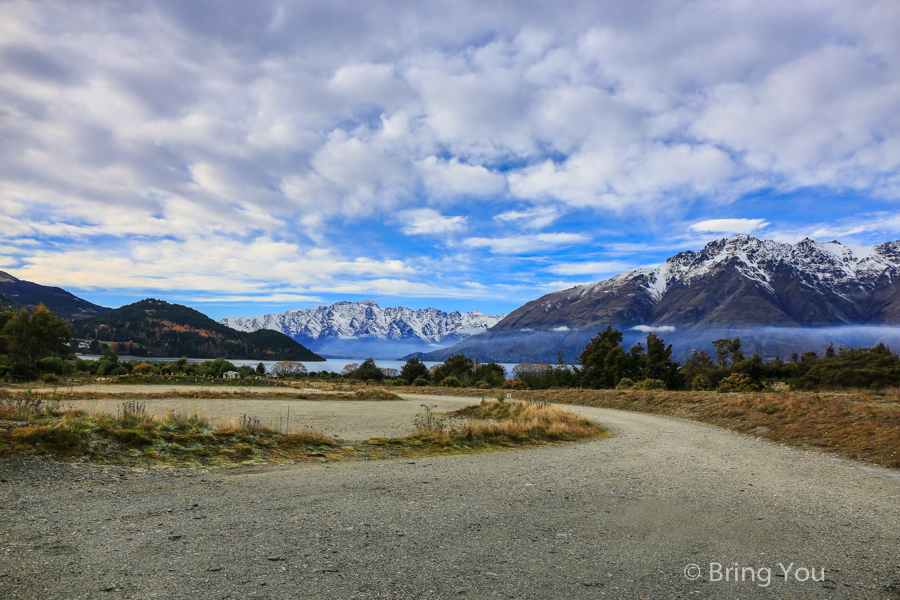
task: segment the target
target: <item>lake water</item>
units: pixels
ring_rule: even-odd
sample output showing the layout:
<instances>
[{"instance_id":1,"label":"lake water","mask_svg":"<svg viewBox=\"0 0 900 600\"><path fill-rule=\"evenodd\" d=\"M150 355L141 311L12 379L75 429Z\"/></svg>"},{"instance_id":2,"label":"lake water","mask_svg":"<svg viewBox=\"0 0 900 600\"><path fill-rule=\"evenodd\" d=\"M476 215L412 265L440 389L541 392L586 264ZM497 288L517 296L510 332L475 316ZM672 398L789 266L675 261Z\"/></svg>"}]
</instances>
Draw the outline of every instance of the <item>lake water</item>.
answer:
<instances>
[{"instance_id":1,"label":"lake water","mask_svg":"<svg viewBox=\"0 0 900 600\"><path fill-rule=\"evenodd\" d=\"M324 371L333 372L341 372L348 364L355 363L361 364L367 358L332 358L325 361L309 362L303 363L311 373ZM232 359L228 361L237 366L247 366L256 367L261 361L268 371L279 361L241 360ZM149 362L175 362L178 358L162 357L135 357L123 355L119 357L123 362L134 359ZM405 363L405 360L387 360L375 359L376 365L381 368L393 368L399 371ZM497 363L506 368L507 378L513 378L512 369L519 363ZM96 355L77 355L86 360L97 360L103 357ZM211 359L188 358L187 361L193 363L200 363ZM433 361L421 361L429 368L442 363Z\"/></svg>"}]
</instances>

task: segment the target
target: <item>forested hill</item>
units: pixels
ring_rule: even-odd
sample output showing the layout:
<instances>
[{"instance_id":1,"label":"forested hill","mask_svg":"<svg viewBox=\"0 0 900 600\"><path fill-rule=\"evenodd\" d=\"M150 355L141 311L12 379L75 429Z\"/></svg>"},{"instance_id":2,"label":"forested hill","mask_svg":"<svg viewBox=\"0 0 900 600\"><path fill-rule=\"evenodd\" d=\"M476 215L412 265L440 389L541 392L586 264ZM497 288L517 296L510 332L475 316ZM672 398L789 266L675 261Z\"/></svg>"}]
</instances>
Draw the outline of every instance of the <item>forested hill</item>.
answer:
<instances>
[{"instance_id":1,"label":"forested hill","mask_svg":"<svg viewBox=\"0 0 900 600\"><path fill-rule=\"evenodd\" d=\"M17 309L23 307L31 311L41 303L57 317L69 323L76 319L93 317L110 309L97 305L80 298L61 288L43 285L19 279L3 271L0 271L0 307Z\"/></svg>"},{"instance_id":2,"label":"forested hill","mask_svg":"<svg viewBox=\"0 0 900 600\"><path fill-rule=\"evenodd\" d=\"M240 332L218 323L193 308L154 299L146 299L136 303L112 310L96 317L76 321L72 327L73 336L78 339L97 340L102 343L117 343L117 352L138 356L159 356L205 358L225 357L231 359L320 361L326 360L280 332L262 330L249 333Z\"/></svg>"}]
</instances>

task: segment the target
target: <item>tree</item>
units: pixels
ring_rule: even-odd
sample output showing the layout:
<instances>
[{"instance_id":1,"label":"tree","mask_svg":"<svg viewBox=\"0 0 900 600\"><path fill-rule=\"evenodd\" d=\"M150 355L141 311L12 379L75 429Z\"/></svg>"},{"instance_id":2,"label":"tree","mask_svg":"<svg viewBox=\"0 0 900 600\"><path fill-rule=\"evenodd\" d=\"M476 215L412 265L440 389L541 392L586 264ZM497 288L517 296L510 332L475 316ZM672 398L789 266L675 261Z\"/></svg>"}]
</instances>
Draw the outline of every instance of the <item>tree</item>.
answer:
<instances>
[{"instance_id":1,"label":"tree","mask_svg":"<svg viewBox=\"0 0 900 600\"><path fill-rule=\"evenodd\" d=\"M620 379L624 377L629 366L630 358L621 347L623 337L622 333L607 326L606 330L599 332L597 336L591 339L578 358L581 365L582 385L591 388L614 388Z\"/></svg>"},{"instance_id":2,"label":"tree","mask_svg":"<svg viewBox=\"0 0 900 600\"><path fill-rule=\"evenodd\" d=\"M694 350L692 355L681 365L680 370L685 381L690 382L694 382L697 377L706 377L708 381L711 381L710 374L716 369L716 365L710 356L707 352Z\"/></svg>"},{"instance_id":3,"label":"tree","mask_svg":"<svg viewBox=\"0 0 900 600\"><path fill-rule=\"evenodd\" d=\"M712 343L716 351L716 357L719 367L723 368L728 366L730 355L732 364L745 360L744 354L741 349L741 342L739 337L735 337L734 339L726 338L715 340Z\"/></svg>"},{"instance_id":4,"label":"tree","mask_svg":"<svg viewBox=\"0 0 900 600\"><path fill-rule=\"evenodd\" d=\"M471 374L475 367L474 361L462 353L448 356L442 364L436 367L433 374L435 381L442 381L447 377L454 377L466 384L469 380Z\"/></svg>"},{"instance_id":5,"label":"tree","mask_svg":"<svg viewBox=\"0 0 900 600\"><path fill-rule=\"evenodd\" d=\"M351 376L356 379L363 380L371 380L382 381L385 375L377 366L373 358L369 357L356 369L352 372Z\"/></svg>"},{"instance_id":6,"label":"tree","mask_svg":"<svg viewBox=\"0 0 900 600\"><path fill-rule=\"evenodd\" d=\"M259 362L255 370L256 375L261 376L261 377L266 375L266 370L265 365L261 362Z\"/></svg>"},{"instance_id":7,"label":"tree","mask_svg":"<svg viewBox=\"0 0 900 600\"><path fill-rule=\"evenodd\" d=\"M43 304L39 304L30 316L26 309L21 309L16 315L8 319L0 333L5 338L8 352L14 363L32 370L41 358L66 353L66 345L72 336L66 324L50 312Z\"/></svg>"},{"instance_id":8,"label":"tree","mask_svg":"<svg viewBox=\"0 0 900 600\"><path fill-rule=\"evenodd\" d=\"M549 386L548 377L551 370L551 365L545 363L541 364L522 363L515 366L512 371L515 379L523 382L524 384L533 389L542 389Z\"/></svg>"},{"instance_id":9,"label":"tree","mask_svg":"<svg viewBox=\"0 0 900 600\"><path fill-rule=\"evenodd\" d=\"M506 369L502 366L492 361L488 363L477 364L472 374L471 379L472 383L484 382L493 387L501 386L505 382L506 376Z\"/></svg>"},{"instance_id":10,"label":"tree","mask_svg":"<svg viewBox=\"0 0 900 600\"><path fill-rule=\"evenodd\" d=\"M400 372L400 377L408 382L413 382L420 377L425 379L429 379L430 373L427 367L416 356L408 359L401 369Z\"/></svg>"},{"instance_id":11,"label":"tree","mask_svg":"<svg viewBox=\"0 0 900 600\"><path fill-rule=\"evenodd\" d=\"M341 371L341 375L348 376L352 375L354 371L355 371L360 367L359 363L349 363L343 367Z\"/></svg>"},{"instance_id":12,"label":"tree","mask_svg":"<svg viewBox=\"0 0 900 600\"><path fill-rule=\"evenodd\" d=\"M677 389L681 387L683 382L678 371L679 364L671 359L672 345L666 346L663 340L651 331L647 336L647 348L646 357L642 369L642 378L646 380L654 379L663 381L668 389Z\"/></svg>"},{"instance_id":13,"label":"tree","mask_svg":"<svg viewBox=\"0 0 900 600\"><path fill-rule=\"evenodd\" d=\"M275 377L291 377L307 374L307 369L304 364L296 361L280 361L273 366L270 373Z\"/></svg>"},{"instance_id":14,"label":"tree","mask_svg":"<svg viewBox=\"0 0 900 600\"><path fill-rule=\"evenodd\" d=\"M383 374L387 377L392 378L396 378L400 372L394 368L385 367L379 368Z\"/></svg>"},{"instance_id":15,"label":"tree","mask_svg":"<svg viewBox=\"0 0 900 600\"><path fill-rule=\"evenodd\" d=\"M713 346L714 346L716 354L716 360L719 367L723 368L727 367L728 361L728 346L732 340L725 338L711 341Z\"/></svg>"}]
</instances>

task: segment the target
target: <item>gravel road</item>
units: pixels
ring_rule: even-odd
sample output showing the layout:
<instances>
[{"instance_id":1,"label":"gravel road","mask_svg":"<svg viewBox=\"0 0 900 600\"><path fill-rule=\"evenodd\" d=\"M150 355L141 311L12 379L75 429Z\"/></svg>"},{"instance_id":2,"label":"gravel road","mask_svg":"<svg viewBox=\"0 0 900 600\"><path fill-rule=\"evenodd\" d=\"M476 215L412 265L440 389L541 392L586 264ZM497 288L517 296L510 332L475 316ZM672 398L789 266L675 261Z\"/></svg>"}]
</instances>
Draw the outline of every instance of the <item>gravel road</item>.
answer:
<instances>
[{"instance_id":1,"label":"gravel road","mask_svg":"<svg viewBox=\"0 0 900 600\"><path fill-rule=\"evenodd\" d=\"M583 443L437 458L249 467L203 472L109 468L28 458L0 464L0 598L320 598L565 598L722 598L847 599L900 598L900 473L787 448L706 425L646 414L569 406L616 431L615 437ZM371 403L373 407L417 405L430 399L414 395L407 403ZM471 399L441 399L445 406L470 403Z\"/></svg>"}]
</instances>

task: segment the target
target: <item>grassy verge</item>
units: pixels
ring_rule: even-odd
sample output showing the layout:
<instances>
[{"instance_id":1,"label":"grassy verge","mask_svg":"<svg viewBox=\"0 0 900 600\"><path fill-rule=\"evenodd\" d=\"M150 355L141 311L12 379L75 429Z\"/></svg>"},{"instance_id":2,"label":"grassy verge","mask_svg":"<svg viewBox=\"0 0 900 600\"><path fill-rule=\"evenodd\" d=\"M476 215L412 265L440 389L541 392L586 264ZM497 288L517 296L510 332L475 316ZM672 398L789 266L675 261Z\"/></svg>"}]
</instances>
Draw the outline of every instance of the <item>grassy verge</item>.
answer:
<instances>
[{"instance_id":1,"label":"grassy verge","mask_svg":"<svg viewBox=\"0 0 900 600\"><path fill-rule=\"evenodd\" d=\"M621 409L680 417L704 422L801 448L828 450L850 458L859 459L894 468L900 468L900 390L892 389L876 392L869 390L822 392L735 393L721 394L712 392L556 389L513 392L515 398L527 401ZM452 395L479 396L482 390L452 390Z\"/></svg>"},{"instance_id":2,"label":"grassy verge","mask_svg":"<svg viewBox=\"0 0 900 600\"><path fill-rule=\"evenodd\" d=\"M501 400L483 401L478 405L469 406L444 416L434 414L428 405L422 405L425 411L417 416L413 435L403 438L372 440L366 442L371 446L400 449L412 449L421 454L467 452L502 447L543 445L558 442L569 442L607 436L608 432L593 422L570 411L542 403L532 403Z\"/></svg>"},{"instance_id":3,"label":"grassy verge","mask_svg":"<svg viewBox=\"0 0 900 600\"><path fill-rule=\"evenodd\" d=\"M203 400L224 399L277 399L323 401L347 401L370 400L375 401L402 400L398 395L380 388L365 388L354 391L348 391L329 393L303 392L291 391L285 389L262 392L258 389L243 389L239 387L226 388L222 387L210 389L196 387L192 389L184 388L175 388L161 392L131 391L91 392L82 390L77 387L47 388L34 390L27 388L10 388L0 390L0 394L48 397L60 402L95 400L112 400L124 398L140 400L189 399Z\"/></svg>"},{"instance_id":4,"label":"grassy verge","mask_svg":"<svg viewBox=\"0 0 900 600\"><path fill-rule=\"evenodd\" d=\"M43 454L66 458L85 458L105 462L122 462L140 464L220 464L253 462L282 462L296 460L335 460L429 455L468 452L511 446L528 446L602 436L605 432L590 421L563 409L543 405L492 401L468 408L452 416L436 416L427 405L415 421L413 434L402 438L369 440L363 443L349 444L311 430L285 432L262 424L259 418L248 415L216 427L200 415L169 411L163 419L147 414L145 404L136 399L120 402L116 416L65 408L55 400L30 394L0 395L0 458L21 454ZM385 396L384 392L369 390L367 394Z\"/></svg>"}]
</instances>

